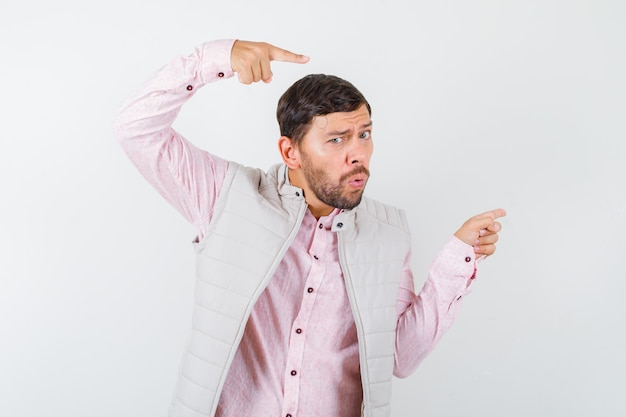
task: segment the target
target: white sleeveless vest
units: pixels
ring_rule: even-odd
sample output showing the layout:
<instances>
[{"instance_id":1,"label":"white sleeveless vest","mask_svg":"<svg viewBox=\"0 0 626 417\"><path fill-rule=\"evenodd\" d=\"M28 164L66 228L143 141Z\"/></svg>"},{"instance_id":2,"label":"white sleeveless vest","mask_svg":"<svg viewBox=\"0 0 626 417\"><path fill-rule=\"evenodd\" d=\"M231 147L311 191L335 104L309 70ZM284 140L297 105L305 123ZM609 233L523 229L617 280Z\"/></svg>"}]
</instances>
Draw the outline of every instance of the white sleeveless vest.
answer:
<instances>
[{"instance_id":1,"label":"white sleeveless vest","mask_svg":"<svg viewBox=\"0 0 626 417\"><path fill-rule=\"evenodd\" d=\"M206 236L197 246L197 275L192 329L181 365L179 379L169 413L169 417L213 417L226 376L243 335L246 323L257 300L267 285L296 235L307 207L302 190L287 183L287 167L276 164L268 173L229 162L229 168ZM357 330L363 395L363 415L367 417L388 417L390 413L391 384L394 362L395 333L397 320L396 301L403 266L411 243L404 211L364 198L359 207L336 215L332 228L338 235L339 258Z\"/></svg>"}]
</instances>

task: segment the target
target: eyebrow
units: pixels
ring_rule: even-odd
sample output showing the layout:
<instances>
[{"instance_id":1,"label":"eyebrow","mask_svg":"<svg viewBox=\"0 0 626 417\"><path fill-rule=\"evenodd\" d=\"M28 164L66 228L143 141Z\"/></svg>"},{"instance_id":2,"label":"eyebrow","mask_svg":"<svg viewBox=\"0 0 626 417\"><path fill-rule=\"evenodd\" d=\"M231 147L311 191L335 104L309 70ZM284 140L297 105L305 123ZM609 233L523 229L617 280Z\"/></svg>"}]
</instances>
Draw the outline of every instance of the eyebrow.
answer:
<instances>
[{"instance_id":1,"label":"eyebrow","mask_svg":"<svg viewBox=\"0 0 626 417\"><path fill-rule=\"evenodd\" d=\"M327 133L327 136L342 136L351 131L350 130L349 128L348 130L338 131L332 131ZM372 121L368 122L369 123L364 124L359 127L359 130L363 130L369 128L371 128L373 124Z\"/></svg>"}]
</instances>

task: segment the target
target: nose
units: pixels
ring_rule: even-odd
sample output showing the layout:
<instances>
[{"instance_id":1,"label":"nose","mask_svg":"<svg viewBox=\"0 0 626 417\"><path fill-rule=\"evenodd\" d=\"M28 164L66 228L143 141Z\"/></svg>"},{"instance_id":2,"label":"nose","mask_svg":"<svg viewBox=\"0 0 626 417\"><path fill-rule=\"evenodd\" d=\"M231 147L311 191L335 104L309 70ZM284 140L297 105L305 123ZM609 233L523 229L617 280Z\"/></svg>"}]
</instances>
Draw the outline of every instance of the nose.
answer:
<instances>
[{"instance_id":1,"label":"nose","mask_svg":"<svg viewBox=\"0 0 626 417\"><path fill-rule=\"evenodd\" d=\"M348 152L347 159L348 164L353 165L363 164L366 160L370 152L369 149L369 145L358 138L354 138L352 142L351 146Z\"/></svg>"}]
</instances>

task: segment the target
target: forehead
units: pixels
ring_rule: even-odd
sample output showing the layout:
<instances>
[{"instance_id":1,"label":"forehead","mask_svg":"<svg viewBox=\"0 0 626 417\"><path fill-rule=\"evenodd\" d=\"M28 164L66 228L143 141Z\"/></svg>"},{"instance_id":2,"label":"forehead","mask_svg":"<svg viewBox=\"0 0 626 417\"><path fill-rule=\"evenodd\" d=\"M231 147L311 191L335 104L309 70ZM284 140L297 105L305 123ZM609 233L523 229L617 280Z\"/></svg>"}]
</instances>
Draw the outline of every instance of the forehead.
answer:
<instances>
[{"instance_id":1,"label":"forehead","mask_svg":"<svg viewBox=\"0 0 626 417\"><path fill-rule=\"evenodd\" d=\"M365 105L361 105L358 109L350 112L340 112L330 113L326 115L314 116L311 121L309 133L318 133L341 131L350 131L365 128L371 125L371 120L369 112Z\"/></svg>"}]
</instances>

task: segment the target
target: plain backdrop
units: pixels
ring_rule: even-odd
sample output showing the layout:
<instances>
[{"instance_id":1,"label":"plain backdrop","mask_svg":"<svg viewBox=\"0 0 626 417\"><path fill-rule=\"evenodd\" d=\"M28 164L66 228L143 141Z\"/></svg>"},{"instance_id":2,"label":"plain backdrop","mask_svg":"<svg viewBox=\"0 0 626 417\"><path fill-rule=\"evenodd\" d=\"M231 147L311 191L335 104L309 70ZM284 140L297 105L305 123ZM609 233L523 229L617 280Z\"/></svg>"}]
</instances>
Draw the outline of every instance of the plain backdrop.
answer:
<instances>
[{"instance_id":1,"label":"plain backdrop","mask_svg":"<svg viewBox=\"0 0 626 417\"><path fill-rule=\"evenodd\" d=\"M422 285L433 257L448 238L469 216L498 207L507 209L497 253L482 264L479 277L454 326L414 375L394 382L393 417L622 416L626 407L626 323L626 3L620 0L558 1L383 1L178 1L116 0L105 2L3 0L0 6L0 101L1 105L0 202L0 416L129 417L166 415L190 321L194 282L193 228L152 189L130 164L112 136L111 121L124 99L157 69L177 55L186 55L205 40L228 38L266 41L312 57L306 66L276 63L273 83L244 86L231 79L204 87L183 110L174 126L194 143L228 159L265 169L278 160L275 109L277 98L292 82L309 73L333 73L354 82L373 105L375 149L367 195L407 210L413 234L413 265L417 288Z\"/></svg>"}]
</instances>

